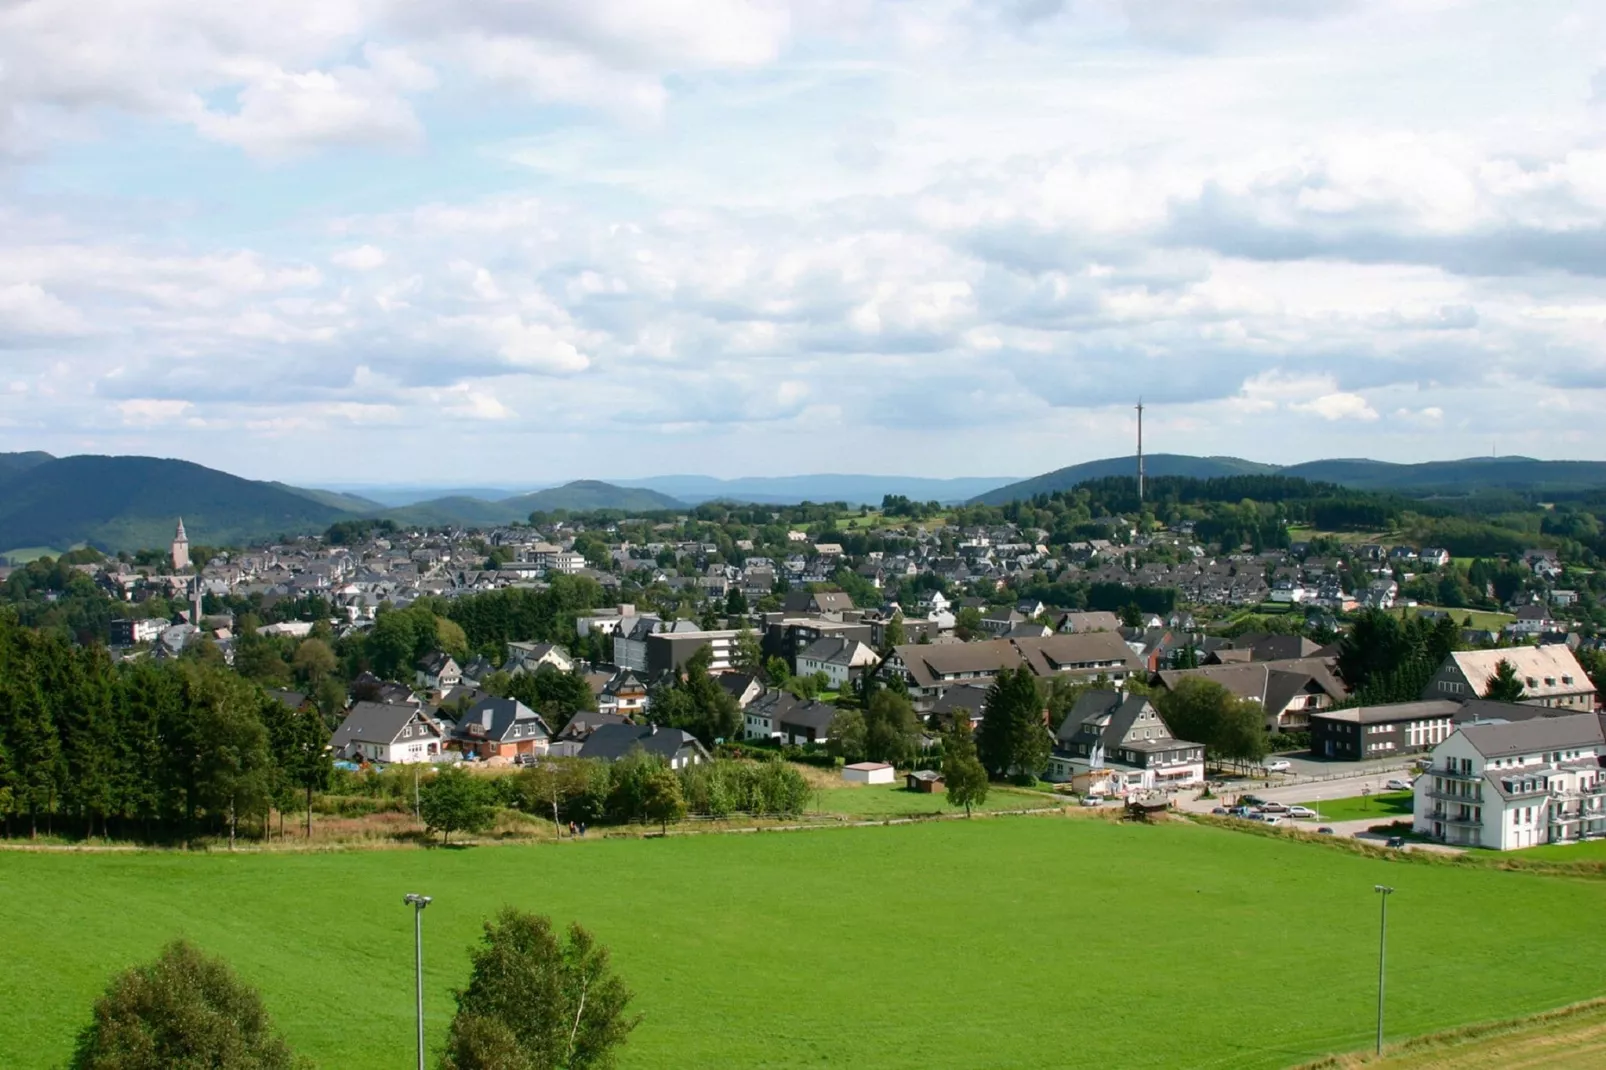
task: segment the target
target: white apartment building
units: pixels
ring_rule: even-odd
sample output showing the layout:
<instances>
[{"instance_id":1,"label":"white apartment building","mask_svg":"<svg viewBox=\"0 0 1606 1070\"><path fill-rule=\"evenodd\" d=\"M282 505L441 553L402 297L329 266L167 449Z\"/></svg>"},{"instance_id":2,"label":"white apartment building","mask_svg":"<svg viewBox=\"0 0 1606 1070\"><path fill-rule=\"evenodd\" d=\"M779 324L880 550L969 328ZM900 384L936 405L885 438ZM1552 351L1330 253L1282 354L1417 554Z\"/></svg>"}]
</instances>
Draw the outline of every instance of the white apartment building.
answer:
<instances>
[{"instance_id":1,"label":"white apartment building","mask_svg":"<svg viewBox=\"0 0 1606 1070\"><path fill-rule=\"evenodd\" d=\"M1606 836L1606 769L1601 768L1606 742L1599 716L1585 713L1512 722L1466 723L1432 751L1432 766L1416 780L1413 828L1443 843L1506 850Z\"/></svg>"}]
</instances>

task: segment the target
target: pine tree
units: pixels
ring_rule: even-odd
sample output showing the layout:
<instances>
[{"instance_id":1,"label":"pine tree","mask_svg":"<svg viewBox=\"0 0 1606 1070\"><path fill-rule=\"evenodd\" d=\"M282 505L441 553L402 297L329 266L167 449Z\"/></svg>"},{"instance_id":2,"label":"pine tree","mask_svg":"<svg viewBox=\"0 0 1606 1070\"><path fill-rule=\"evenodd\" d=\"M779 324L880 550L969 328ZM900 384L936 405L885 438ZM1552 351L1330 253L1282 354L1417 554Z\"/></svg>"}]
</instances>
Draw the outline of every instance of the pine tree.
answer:
<instances>
[{"instance_id":1,"label":"pine tree","mask_svg":"<svg viewBox=\"0 0 1606 1070\"><path fill-rule=\"evenodd\" d=\"M993 776L1002 777L1015 773L1034 776L1045 767L1052 745L1052 740L1043 722L1044 706L1031 671L1023 666L1017 669L1005 669L998 674L985 700L985 713L976 741L980 761Z\"/></svg>"},{"instance_id":2,"label":"pine tree","mask_svg":"<svg viewBox=\"0 0 1606 1070\"><path fill-rule=\"evenodd\" d=\"M1513 703L1522 701L1526 696L1522 680L1518 677L1515 667L1506 659L1502 658L1496 664L1494 674L1486 680L1483 697L1490 700Z\"/></svg>"}]
</instances>

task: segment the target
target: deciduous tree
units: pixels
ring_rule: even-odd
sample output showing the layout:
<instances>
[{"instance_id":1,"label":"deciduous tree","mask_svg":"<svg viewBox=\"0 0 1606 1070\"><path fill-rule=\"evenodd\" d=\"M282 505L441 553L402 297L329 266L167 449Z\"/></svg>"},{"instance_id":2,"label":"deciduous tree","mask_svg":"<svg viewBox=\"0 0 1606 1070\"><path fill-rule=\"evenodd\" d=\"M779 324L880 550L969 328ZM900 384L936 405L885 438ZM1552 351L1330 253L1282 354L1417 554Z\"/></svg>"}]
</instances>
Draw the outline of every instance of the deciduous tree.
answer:
<instances>
[{"instance_id":1,"label":"deciduous tree","mask_svg":"<svg viewBox=\"0 0 1606 1070\"><path fill-rule=\"evenodd\" d=\"M944 748L942 772L948 801L952 805L965 807L968 818L974 806L985 802L989 788L987 772L977 757L974 735L967 719L958 717L944 736Z\"/></svg>"}]
</instances>

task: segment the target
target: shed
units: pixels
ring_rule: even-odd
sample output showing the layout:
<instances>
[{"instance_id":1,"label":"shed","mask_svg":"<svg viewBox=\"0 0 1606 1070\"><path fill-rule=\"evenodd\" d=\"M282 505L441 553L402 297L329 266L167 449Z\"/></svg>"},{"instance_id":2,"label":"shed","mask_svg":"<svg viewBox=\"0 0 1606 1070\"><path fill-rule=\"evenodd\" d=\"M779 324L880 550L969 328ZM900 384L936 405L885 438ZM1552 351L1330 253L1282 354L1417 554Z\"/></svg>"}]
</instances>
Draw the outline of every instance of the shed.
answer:
<instances>
[{"instance_id":1,"label":"shed","mask_svg":"<svg viewBox=\"0 0 1606 1070\"><path fill-rule=\"evenodd\" d=\"M889 784L895 782L895 769L891 764L874 762L862 762L843 766L842 774L843 780L852 783L875 784Z\"/></svg>"},{"instance_id":2,"label":"shed","mask_svg":"<svg viewBox=\"0 0 1606 1070\"><path fill-rule=\"evenodd\" d=\"M936 793L940 791L945 791L945 782L940 772L932 770L920 770L906 774L906 790L923 793Z\"/></svg>"}]
</instances>

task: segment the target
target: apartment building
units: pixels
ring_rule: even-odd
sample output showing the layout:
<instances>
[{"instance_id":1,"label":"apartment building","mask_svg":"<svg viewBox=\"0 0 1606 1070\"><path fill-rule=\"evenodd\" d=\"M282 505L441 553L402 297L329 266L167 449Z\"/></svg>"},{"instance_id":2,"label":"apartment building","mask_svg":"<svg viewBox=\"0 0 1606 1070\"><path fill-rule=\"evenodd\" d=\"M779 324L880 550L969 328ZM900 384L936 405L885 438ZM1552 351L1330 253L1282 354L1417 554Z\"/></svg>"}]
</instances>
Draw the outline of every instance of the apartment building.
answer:
<instances>
[{"instance_id":1,"label":"apartment building","mask_svg":"<svg viewBox=\"0 0 1606 1070\"><path fill-rule=\"evenodd\" d=\"M1603 783L1602 755L1606 755L1606 739L1599 716L1591 713L1538 718L1516 722L1465 723L1432 751L1432 766L1415 782L1414 829L1443 843L1506 850L1606 836L1606 787Z\"/></svg>"},{"instance_id":2,"label":"apartment building","mask_svg":"<svg viewBox=\"0 0 1606 1070\"><path fill-rule=\"evenodd\" d=\"M1424 699L1449 699L1463 701L1484 695L1500 661L1509 662L1524 687L1524 702L1566 709L1593 710L1596 696L1593 683L1569 648L1561 644L1451 652L1420 696Z\"/></svg>"}]
</instances>

